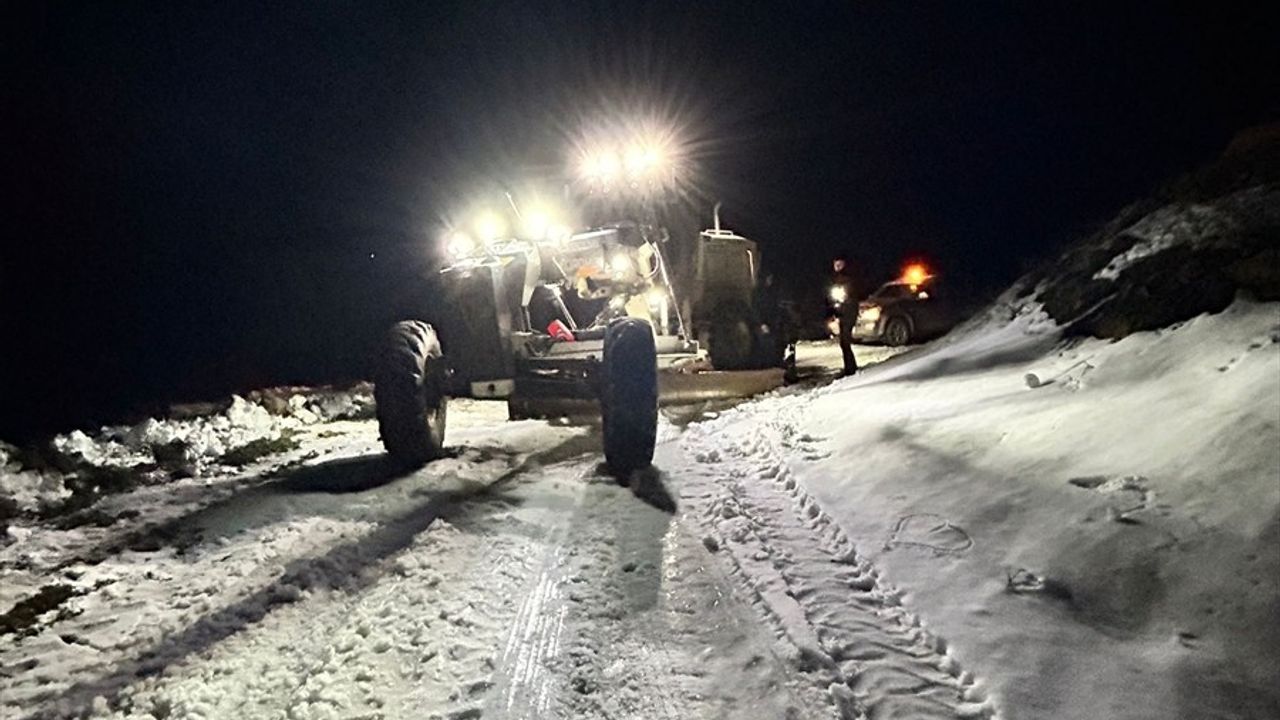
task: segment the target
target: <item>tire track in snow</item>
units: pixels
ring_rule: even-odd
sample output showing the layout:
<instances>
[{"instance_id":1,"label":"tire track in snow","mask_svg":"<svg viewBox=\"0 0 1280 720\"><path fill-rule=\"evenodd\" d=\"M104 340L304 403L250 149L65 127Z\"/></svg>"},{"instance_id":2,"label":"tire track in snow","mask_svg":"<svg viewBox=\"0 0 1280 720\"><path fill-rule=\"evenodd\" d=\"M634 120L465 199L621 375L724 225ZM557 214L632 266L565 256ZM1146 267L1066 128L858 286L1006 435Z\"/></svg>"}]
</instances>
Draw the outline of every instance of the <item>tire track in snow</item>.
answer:
<instances>
[{"instance_id":1,"label":"tire track in snow","mask_svg":"<svg viewBox=\"0 0 1280 720\"><path fill-rule=\"evenodd\" d=\"M679 632L670 627L670 616L658 607L664 544L670 535L671 516L642 504L627 488L618 487L613 479L602 477L589 482L571 521L572 531L563 550L564 598L569 610L563 655L553 661L561 690L548 717L600 718L635 717L669 720L704 715L700 707L677 700L699 688L701 683L678 670L690 653Z\"/></svg>"},{"instance_id":2,"label":"tire track in snow","mask_svg":"<svg viewBox=\"0 0 1280 720\"><path fill-rule=\"evenodd\" d=\"M123 636L125 643L108 647L88 658L77 648L59 649L57 637L36 637L25 649L40 656L37 672L2 678L6 703L12 690L20 690L24 716L61 717L155 705L165 715L180 704L193 709L179 716L280 717L326 706L336 696L372 711L387 698L414 695L403 688L426 678L448 686L443 693L429 693L426 704L471 712L489 686L485 679L494 666L488 648L471 636L490 635L496 647L515 604L515 590L534 569L524 560L536 543L522 536L491 538L455 531L459 525L476 526L480 516L508 511L510 491L533 474L555 474L555 465L594 446L594 441L578 432L552 432L541 446L525 452L494 448L493 459L443 461L412 475L376 484L352 494L330 488L289 487L234 500L216 513L204 507L191 514L189 524L219 525L222 514L237 518L232 530L197 545L198 552L167 560L140 596L99 593L85 623L120 615L127 626L117 632L89 626L84 637ZM201 591L210 584L225 591L196 605L163 601L166 586L173 597ZM338 531L307 537L318 519L313 513L339 519L350 514L362 522L338 524ZM459 639L434 651L420 629L430 624ZM378 617L353 637L350 625L370 617ZM348 691L359 685L389 690L368 695ZM405 667L426 666L423 677L404 676ZM271 656L268 669L258 669L255 656ZM254 712L224 707L244 700ZM230 679L232 688L213 682L211 678ZM46 666L59 668L59 674L38 671ZM396 632L382 638L382 625ZM356 669L353 675L333 668Z\"/></svg>"},{"instance_id":3,"label":"tire track in snow","mask_svg":"<svg viewBox=\"0 0 1280 720\"><path fill-rule=\"evenodd\" d=\"M707 544L724 548L738 575L782 635L796 648L796 663L826 681L831 699L843 720L895 718L995 718L996 710L972 675L959 667L943 640L925 630L920 619L901 605L900 595L857 550L841 529L800 486L785 458L790 452L816 458L814 439L796 435L789 405L777 401L772 422L734 426L745 433L729 435L725 426L737 416L689 427L680 444L688 457L695 460L685 484L685 499L697 503L716 531Z\"/></svg>"},{"instance_id":4,"label":"tire track in snow","mask_svg":"<svg viewBox=\"0 0 1280 720\"><path fill-rule=\"evenodd\" d=\"M594 718L641 717L657 720L674 720L704 713L672 699L693 694L701 687L700 678L682 676L678 669L688 658L666 646L677 639L661 631L662 643L654 642L654 628L636 628L634 613L641 612L633 585L655 586L669 518L659 512L635 506L639 501L611 478L599 477L593 463L576 474L581 485L571 512L566 512L548 535L539 570L517 612L495 674L495 690L484 712L506 720L538 720L563 717Z\"/></svg>"},{"instance_id":5,"label":"tire track in snow","mask_svg":"<svg viewBox=\"0 0 1280 720\"><path fill-rule=\"evenodd\" d=\"M562 528L552 534L552 547L544 556L532 589L521 601L499 659L495 692L490 704L498 707L502 715L508 718L548 718L554 690L552 679L546 671L547 662L559 653L568 608L565 602L561 567L564 561L563 532Z\"/></svg>"},{"instance_id":6,"label":"tire track in snow","mask_svg":"<svg viewBox=\"0 0 1280 720\"><path fill-rule=\"evenodd\" d=\"M548 720L558 718L585 720L675 720L772 717L793 720L815 717L808 709L822 706L824 700L768 651L772 642L760 633L752 610L725 591L726 577L709 567L697 535L674 513L636 497L640 490L618 486L613 478L600 475L594 463L577 471L570 505L563 505L548 521L540 552L529 559L534 567L522 593L505 642L500 644L492 690L483 705L483 717L504 720ZM661 484L661 478L651 477L644 481ZM545 502L541 492L531 503Z\"/></svg>"}]
</instances>

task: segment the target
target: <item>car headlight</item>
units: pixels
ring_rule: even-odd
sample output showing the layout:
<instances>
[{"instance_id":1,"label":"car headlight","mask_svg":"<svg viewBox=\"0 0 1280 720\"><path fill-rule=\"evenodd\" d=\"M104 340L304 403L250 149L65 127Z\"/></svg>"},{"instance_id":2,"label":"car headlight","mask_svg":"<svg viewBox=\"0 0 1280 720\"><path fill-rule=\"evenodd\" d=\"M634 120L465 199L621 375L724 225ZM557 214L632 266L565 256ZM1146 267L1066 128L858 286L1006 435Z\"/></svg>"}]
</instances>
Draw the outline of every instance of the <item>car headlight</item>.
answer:
<instances>
[{"instance_id":1,"label":"car headlight","mask_svg":"<svg viewBox=\"0 0 1280 720\"><path fill-rule=\"evenodd\" d=\"M843 303L848 300L846 288L842 285L835 285L830 288L829 295L832 302L839 303Z\"/></svg>"},{"instance_id":2,"label":"car headlight","mask_svg":"<svg viewBox=\"0 0 1280 720\"><path fill-rule=\"evenodd\" d=\"M879 306L871 306L860 309L859 313L859 320L874 321L879 319L882 311Z\"/></svg>"}]
</instances>

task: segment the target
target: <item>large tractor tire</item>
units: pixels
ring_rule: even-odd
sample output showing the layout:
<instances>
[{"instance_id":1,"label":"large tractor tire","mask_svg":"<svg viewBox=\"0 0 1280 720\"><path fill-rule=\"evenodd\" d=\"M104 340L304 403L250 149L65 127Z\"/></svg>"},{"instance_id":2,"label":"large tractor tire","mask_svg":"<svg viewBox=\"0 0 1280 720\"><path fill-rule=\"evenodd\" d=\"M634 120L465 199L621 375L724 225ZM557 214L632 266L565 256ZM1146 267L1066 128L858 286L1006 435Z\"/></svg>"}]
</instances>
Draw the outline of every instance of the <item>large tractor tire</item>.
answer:
<instances>
[{"instance_id":1,"label":"large tractor tire","mask_svg":"<svg viewBox=\"0 0 1280 720\"><path fill-rule=\"evenodd\" d=\"M407 466L417 467L442 456L447 414L447 400L443 386L444 371L441 347L432 326L419 321L402 321L390 329L378 360L374 392L379 429L384 446L392 459Z\"/></svg>"},{"instance_id":2,"label":"large tractor tire","mask_svg":"<svg viewBox=\"0 0 1280 720\"><path fill-rule=\"evenodd\" d=\"M712 317L708 350L712 366L717 370L741 370L751 368L754 358L755 336L750 308L741 303L726 303L717 307Z\"/></svg>"},{"instance_id":3,"label":"large tractor tire","mask_svg":"<svg viewBox=\"0 0 1280 720\"><path fill-rule=\"evenodd\" d=\"M603 352L602 381L600 391L605 459L609 470L622 481L626 481L633 471L648 467L652 462L656 441L658 410L657 356L653 331L648 322L634 318L620 318L611 322L606 331Z\"/></svg>"}]
</instances>

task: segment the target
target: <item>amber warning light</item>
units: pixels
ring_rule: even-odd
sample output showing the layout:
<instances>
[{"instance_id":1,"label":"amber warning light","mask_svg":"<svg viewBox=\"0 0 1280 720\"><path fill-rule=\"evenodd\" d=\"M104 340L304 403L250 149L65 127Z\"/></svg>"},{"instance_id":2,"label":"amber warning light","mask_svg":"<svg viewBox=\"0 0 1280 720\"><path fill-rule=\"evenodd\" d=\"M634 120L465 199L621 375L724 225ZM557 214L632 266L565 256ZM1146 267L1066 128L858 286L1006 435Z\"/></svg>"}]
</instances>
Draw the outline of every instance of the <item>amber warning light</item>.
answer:
<instances>
[{"instance_id":1,"label":"amber warning light","mask_svg":"<svg viewBox=\"0 0 1280 720\"><path fill-rule=\"evenodd\" d=\"M919 263L912 263L905 267L902 274L902 281L913 286L923 283L931 275L924 265Z\"/></svg>"}]
</instances>

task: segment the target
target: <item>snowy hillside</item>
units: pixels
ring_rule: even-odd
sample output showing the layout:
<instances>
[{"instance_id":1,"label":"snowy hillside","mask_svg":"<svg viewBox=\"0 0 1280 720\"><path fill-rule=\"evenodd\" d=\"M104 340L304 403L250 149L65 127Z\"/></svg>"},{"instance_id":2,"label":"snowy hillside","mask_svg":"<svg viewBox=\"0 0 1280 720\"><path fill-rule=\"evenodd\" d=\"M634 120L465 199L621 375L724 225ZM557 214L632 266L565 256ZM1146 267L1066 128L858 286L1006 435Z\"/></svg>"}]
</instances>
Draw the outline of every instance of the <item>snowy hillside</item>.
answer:
<instances>
[{"instance_id":1,"label":"snowy hillside","mask_svg":"<svg viewBox=\"0 0 1280 720\"><path fill-rule=\"evenodd\" d=\"M1221 315L1203 316L1162 331L1134 334L1121 341L1062 341L1058 326L1031 311L1008 323L975 327L948 343L904 356L818 391L758 401L691 429L685 439L695 454L720 437L737 439L725 473L771 484L777 493L820 508L866 560L903 593L903 601L978 679L1004 717L1067 718L1275 717L1280 708L1280 379L1280 305L1239 301Z\"/></svg>"},{"instance_id":2,"label":"snowy hillside","mask_svg":"<svg viewBox=\"0 0 1280 720\"><path fill-rule=\"evenodd\" d=\"M1230 155L1139 204L1017 284L987 310L936 343L816 391L752 403L685 433L691 453L733 460L718 473L767 479L817 520L815 530L840 532L879 578L901 590L903 603L977 681L1001 716L1035 718L1280 717L1280 373L1280 149L1274 144L1246 155ZM740 438L731 455L705 449L703 439ZM802 583L786 590L798 598L811 592ZM724 519L710 520L732 535ZM813 606L814 619L831 610Z\"/></svg>"},{"instance_id":3,"label":"snowy hillside","mask_svg":"<svg viewBox=\"0 0 1280 720\"><path fill-rule=\"evenodd\" d=\"M1203 168L1124 209L1094 234L1082 238L1017 284L1021 291L1034 297L1067 334L1118 339L1136 331L1160 329L1207 312L1216 314L1231 304L1240 292L1261 301L1280 301L1280 158L1280 133L1272 128L1272 141L1243 150L1232 150Z\"/></svg>"}]
</instances>

